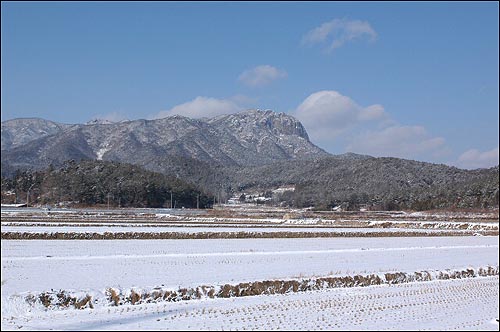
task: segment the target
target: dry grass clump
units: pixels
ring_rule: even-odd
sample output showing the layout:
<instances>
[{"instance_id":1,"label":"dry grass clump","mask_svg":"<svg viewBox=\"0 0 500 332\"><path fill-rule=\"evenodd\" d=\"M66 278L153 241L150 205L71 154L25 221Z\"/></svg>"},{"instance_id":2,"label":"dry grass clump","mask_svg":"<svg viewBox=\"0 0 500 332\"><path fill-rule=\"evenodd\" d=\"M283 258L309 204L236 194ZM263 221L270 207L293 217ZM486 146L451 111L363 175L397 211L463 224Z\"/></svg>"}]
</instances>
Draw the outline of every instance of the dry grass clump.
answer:
<instances>
[{"instance_id":1,"label":"dry grass clump","mask_svg":"<svg viewBox=\"0 0 500 332\"><path fill-rule=\"evenodd\" d=\"M436 271L432 273L428 271L423 271L411 273L399 272L395 272L385 273L382 277L376 274L332 277L310 278L294 280L270 280L240 283L235 285L227 284L218 287L208 286L201 286L194 288L182 288L176 291L172 290L162 290L158 289L151 293L144 293L140 299L138 295L134 298L132 295L123 299L124 303L136 304L141 303L156 302L160 300L171 302L184 300L199 299L204 297L217 298L222 298L239 297L261 295L284 294L294 292L310 291L323 289L345 287L362 287L374 285L407 283L411 282L428 281L436 279L454 279L467 278L479 276L485 276L498 275L498 267L488 266L477 270L471 269L449 271ZM132 290L132 294L139 294Z\"/></svg>"},{"instance_id":2,"label":"dry grass clump","mask_svg":"<svg viewBox=\"0 0 500 332\"><path fill-rule=\"evenodd\" d=\"M115 232L93 233L60 232L48 233L10 232L1 232L1 238L5 240L66 240L109 240L132 239L233 239L256 238L324 238L347 237L413 237L436 236L469 236L477 234L488 236L499 236L498 230L487 230L475 231L471 230L461 231L453 231L452 230L427 232L407 231L402 230L397 232L386 232L382 231L370 232L291 232L287 231L271 232L252 232L248 231L232 232L199 232L195 233L175 232Z\"/></svg>"},{"instance_id":3,"label":"dry grass clump","mask_svg":"<svg viewBox=\"0 0 500 332\"><path fill-rule=\"evenodd\" d=\"M77 309L83 309L87 307L88 307L91 309L95 308L94 307L91 300L92 300L92 298L91 296L87 294L84 298L79 301L77 301L74 303L74 307Z\"/></svg>"},{"instance_id":4,"label":"dry grass clump","mask_svg":"<svg viewBox=\"0 0 500 332\"><path fill-rule=\"evenodd\" d=\"M110 288L106 290L106 294L108 297L111 303L115 306L117 306L121 304L119 293L114 289L112 288Z\"/></svg>"},{"instance_id":5,"label":"dry grass clump","mask_svg":"<svg viewBox=\"0 0 500 332\"><path fill-rule=\"evenodd\" d=\"M155 288L150 292L133 289L130 292L128 296L110 287L106 292L106 296L109 304L113 306L117 306L125 304L129 304L156 303L161 301L174 302L185 300L199 299L204 297L208 297L212 298L215 297L215 288L212 286L201 286L194 288L181 288L177 290L166 290L159 288Z\"/></svg>"},{"instance_id":6,"label":"dry grass clump","mask_svg":"<svg viewBox=\"0 0 500 332\"><path fill-rule=\"evenodd\" d=\"M141 299L141 295L134 290L132 290L130 295L129 296L127 300L132 304L134 304L138 303Z\"/></svg>"},{"instance_id":7,"label":"dry grass clump","mask_svg":"<svg viewBox=\"0 0 500 332\"><path fill-rule=\"evenodd\" d=\"M481 276L485 276L498 275L499 273L498 267L489 266L487 267L482 267L478 269L478 275Z\"/></svg>"},{"instance_id":8,"label":"dry grass clump","mask_svg":"<svg viewBox=\"0 0 500 332\"><path fill-rule=\"evenodd\" d=\"M493 276L499 274L499 267L489 266L475 269L432 271L423 271L411 273L403 272L392 272L386 273L381 276L376 274L347 276L339 276L285 280L270 280L240 283L235 285L227 284L220 286L199 286L195 288L180 288L176 290L166 290L159 288L155 288L151 291L144 291L133 289L129 292L124 293L112 288L106 289L106 295L109 305L116 306L127 304L155 303L160 301L173 302L205 298L224 298L263 295L281 294L343 287L361 287L385 284L395 284L424 281L469 278L480 276ZM61 290L57 292L44 292L38 295L29 295L26 299L30 304L40 303L46 307L59 307L66 308L71 306L77 309L94 308L92 297L88 294L79 299Z\"/></svg>"},{"instance_id":9,"label":"dry grass clump","mask_svg":"<svg viewBox=\"0 0 500 332\"><path fill-rule=\"evenodd\" d=\"M39 296L29 295L26 299L27 302L33 305L37 303L41 303L45 308L60 307L67 308L71 306L77 309L94 308L92 301L92 297L88 294L81 298L77 298L76 296L71 296L66 292L62 290L58 292L44 292L38 295Z\"/></svg>"}]
</instances>

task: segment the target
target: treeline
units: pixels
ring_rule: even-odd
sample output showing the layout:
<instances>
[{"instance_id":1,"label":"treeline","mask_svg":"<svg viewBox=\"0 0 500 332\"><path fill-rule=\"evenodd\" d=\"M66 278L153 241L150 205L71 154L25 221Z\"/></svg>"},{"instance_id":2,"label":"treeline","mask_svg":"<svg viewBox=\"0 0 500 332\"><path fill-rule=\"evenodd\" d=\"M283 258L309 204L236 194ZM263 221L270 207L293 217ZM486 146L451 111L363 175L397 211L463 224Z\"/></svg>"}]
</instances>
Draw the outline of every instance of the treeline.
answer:
<instances>
[{"instance_id":1,"label":"treeline","mask_svg":"<svg viewBox=\"0 0 500 332\"><path fill-rule=\"evenodd\" d=\"M285 205L299 208L310 207L326 210L336 207L340 207L345 210L358 210L362 208L374 210L399 210L403 209L422 210L449 208L486 208L499 206L499 170L498 166L487 169L465 170L443 165L392 158L357 157L347 158L340 156L336 156L315 160L302 160L283 162L257 167L251 167L236 169L229 173L237 191L258 191L263 192L272 187L295 185L295 190L274 195L268 203Z\"/></svg>"},{"instance_id":2,"label":"treeline","mask_svg":"<svg viewBox=\"0 0 500 332\"><path fill-rule=\"evenodd\" d=\"M79 162L71 161L65 162L62 167L56 168L52 166L43 171L19 170L11 177L2 177L1 181L2 197L2 203L22 203L52 205L63 202L85 206L103 205L113 207L141 207L208 208L213 204L212 195L208 195L200 190L195 186L177 178L154 172L148 171L138 166L110 161L92 161L88 160Z\"/></svg>"},{"instance_id":3,"label":"treeline","mask_svg":"<svg viewBox=\"0 0 500 332\"><path fill-rule=\"evenodd\" d=\"M84 205L108 204L114 207L170 207L171 192L173 197L172 207L211 207L215 199L219 202L225 202L232 196L246 192L263 192L262 196L271 199L265 203L299 208L312 207L323 210L339 207L345 210L399 210L403 209L422 210L453 208L487 208L499 206L499 166L488 169L466 170L442 165L392 158L376 158L364 156L349 155L307 160L286 161L255 167L225 167L201 162L193 159L172 156L159 158L141 166L107 161L96 161L66 162L60 167L51 167L42 171L17 171L10 177L2 177L2 202L9 203L52 204L69 201ZM295 190L272 194L272 188L295 185ZM145 169L160 168L161 174Z\"/></svg>"},{"instance_id":4,"label":"treeline","mask_svg":"<svg viewBox=\"0 0 500 332\"><path fill-rule=\"evenodd\" d=\"M385 211L404 210L414 210L418 211L438 209L461 208L493 208L499 206L499 198L498 181L485 182L473 181L451 184L447 187L432 186L426 189L400 191L392 193L369 193L354 190L350 195L336 193L334 189L330 190L319 184L298 184L294 192L284 193L283 197L278 199L283 204L300 208L312 206L320 210L328 210L337 207L350 211L356 211L362 208L369 210Z\"/></svg>"}]
</instances>

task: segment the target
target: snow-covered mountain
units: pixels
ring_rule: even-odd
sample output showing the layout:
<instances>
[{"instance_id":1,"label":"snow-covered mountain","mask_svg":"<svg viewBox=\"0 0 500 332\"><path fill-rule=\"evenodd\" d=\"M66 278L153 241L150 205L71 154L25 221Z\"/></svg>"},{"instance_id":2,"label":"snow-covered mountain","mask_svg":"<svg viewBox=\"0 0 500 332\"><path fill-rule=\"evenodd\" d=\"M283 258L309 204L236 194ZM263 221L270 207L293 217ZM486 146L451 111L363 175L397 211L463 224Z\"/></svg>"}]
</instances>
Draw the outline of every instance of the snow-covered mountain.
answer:
<instances>
[{"instance_id":1,"label":"snow-covered mountain","mask_svg":"<svg viewBox=\"0 0 500 332\"><path fill-rule=\"evenodd\" d=\"M8 120L1 123L1 150L5 150L17 147L42 137L52 135L60 132L73 126L71 125L58 123L51 121L38 118L20 118L16 119Z\"/></svg>"},{"instance_id":2,"label":"snow-covered mountain","mask_svg":"<svg viewBox=\"0 0 500 332\"><path fill-rule=\"evenodd\" d=\"M329 155L309 141L306 130L298 120L287 114L270 111L248 110L239 113L221 116L209 119L193 119L177 115L155 120L138 120L113 123L96 121L85 124L67 125L41 119L16 119L2 122L2 171L18 168L42 168L52 164L57 165L69 159L84 159L113 160L151 167L155 162L172 156L192 159L207 163L228 166L244 166L268 164L276 161L320 157Z\"/></svg>"},{"instance_id":3,"label":"snow-covered mountain","mask_svg":"<svg viewBox=\"0 0 500 332\"><path fill-rule=\"evenodd\" d=\"M294 186L294 194L285 199L288 204L301 207L313 205L327 207L340 204L370 204L382 209L402 208L421 209L452 207L498 207L498 166L490 169L464 170L449 166L394 158L378 158L350 153L332 156L310 142L306 131L300 122L287 114L268 111L249 110L243 112L206 119L192 119L177 115L155 120L139 120L114 123L95 121L85 124L65 125L39 119L16 119L2 123L2 175L12 175L18 169L43 169L51 165L58 166L69 160L106 160L132 164L188 182L210 193L218 192L228 196L246 189L265 191L282 186ZM83 179L85 174L77 173Z\"/></svg>"}]
</instances>

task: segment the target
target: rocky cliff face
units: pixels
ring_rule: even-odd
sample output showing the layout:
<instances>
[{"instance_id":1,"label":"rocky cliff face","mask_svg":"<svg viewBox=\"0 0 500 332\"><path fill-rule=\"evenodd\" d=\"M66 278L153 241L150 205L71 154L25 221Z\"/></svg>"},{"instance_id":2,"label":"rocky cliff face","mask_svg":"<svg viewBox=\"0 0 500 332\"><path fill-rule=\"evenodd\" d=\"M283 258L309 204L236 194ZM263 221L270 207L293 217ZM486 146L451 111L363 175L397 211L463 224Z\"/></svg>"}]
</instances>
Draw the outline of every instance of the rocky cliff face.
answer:
<instances>
[{"instance_id":1,"label":"rocky cliff face","mask_svg":"<svg viewBox=\"0 0 500 332\"><path fill-rule=\"evenodd\" d=\"M239 165L259 165L266 164L281 160L300 159L327 155L327 153L312 144L309 140L306 130L298 120L284 113L276 113L269 110L263 111L249 110L242 112L219 117L209 120L208 123L216 129L218 136L222 138L222 150L233 159L241 161Z\"/></svg>"},{"instance_id":2,"label":"rocky cliff face","mask_svg":"<svg viewBox=\"0 0 500 332\"><path fill-rule=\"evenodd\" d=\"M142 165L152 166L155 162L170 156L189 158L208 163L226 166L235 166L264 165L275 161L325 156L329 154L310 142L306 131L300 122L287 114L270 111L249 110L243 112L202 120L186 118L178 115L156 120L139 120L116 123L91 122L83 125L66 125L40 119L18 119L2 122L2 165L7 170L18 168L42 168L52 164L59 164L68 159L85 159L112 160Z\"/></svg>"}]
</instances>

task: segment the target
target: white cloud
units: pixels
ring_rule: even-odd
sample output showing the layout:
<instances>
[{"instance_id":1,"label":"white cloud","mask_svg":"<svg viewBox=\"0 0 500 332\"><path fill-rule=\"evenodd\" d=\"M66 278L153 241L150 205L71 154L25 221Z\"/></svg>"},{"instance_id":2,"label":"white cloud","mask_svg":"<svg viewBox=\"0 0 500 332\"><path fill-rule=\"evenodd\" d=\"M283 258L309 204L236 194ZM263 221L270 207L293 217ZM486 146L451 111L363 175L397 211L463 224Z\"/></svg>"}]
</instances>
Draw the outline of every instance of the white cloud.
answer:
<instances>
[{"instance_id":1,"label":"white cloud","mask_svg":"<svg viewBox=\"0 0 500 332\"><path fill-rule=\"evenodd\" d=\"M350 98L332 90L324 90L312 94L305 99L292 114L304 124L312 140L327 143L350 128L361 122L381 120L387 117L382 106L377 104L366 107L362 107L356 103Z\"/></svg>"},{"instance_id":2,"label":"white cloud","mask_svg":"<svg viewBox=\"0 0 500 332\"><path fill-rule=\"evenodd\" d=\"M261 65L245 71L238 77L238 80L249 86L254 87L263 86L268 84L275 80L287 77L287 72L269 65Z\"/></svg>"},{"instance_id":3,"label":"white cloud","mask_svg":"<svg viewBox=\"0 0 500 332\"><path fill-rule=\"evenodd\" d=\"M367 121L376 120L386 117L386 114L382 105L376 104L375 104L362 109L358 115L358 119L363 121Z\"/></svg>"},{"instance_id":4,"label":"white cloud","mask_svg":"<svg viewBox=\"0 0 500 332\"><path fill-rule=\"evenodd\" d=\"M476 149L471 149L467 151L460 155L456 164L459 167L468 169L487 168L495 166L499 164L499 147L497 147L488 151L482 152Z\"/></svg>"},{"instance_id":5,"label":"white cloud","mask_svg":"<svg viewBox=\"0 0 500 332\"><path fill-rule=\"evenodd\" d=\"M245 109L240 105L231 99L220 99L209 97L199 96L194 99L185 103L175 106L169 110L165 111L161 111L150 118L155 119L162 118L173 115L180 115L192 118L212 117L223 114L235 113ZM241 96L239 96L240 100Z\"/></svg>"},{"instance_id":6,"label":"white cloud","mask_svg":"<svg viewBox=\"0 0 500 332\"><path fill-rule=\"evenodd\" d=\"M348 151L380 157L395 157L409 159L428 159L430 155L434 158L439 158L444 156L450 152L445 143L445 139L441 137L432 137L423 126L414 126L394 125L378 131L367 131L357 136L347 145L346 150Z\"/></svg>"},{"instance_id":7,"label":"white cloud","mask_svg":"<svg viewBox=\"0 0 500 332\"><path fill-rule=\"evenodd\" d=\"M328 51L332 51L348 42L359 39L366 39L370 41L375 41L378 35L368 22L359 20L333 19L333 20L322 24L318 27L309 31L302 39L302 44L307 45L322 44L326 43L329 45L327 49Z\"/></svg>"},{"instance_id":8,"label":"white cloud","mask_svg":"<svg viewBox=\"0 0 500 332\"><path fill-rule=\"evenodd\" d=\"M408 159L431 160L441 160L451 152L443 137L435 137L428 133L423 126L402 125L393 120L380 103L364 107L360 105L350 98L332 90L317 91L308 97L291 113L301 121L307 130L312 142L321 146L328 151L339 153L338 149L346 151L375 156L388 156Z\"/></svg>"}]
</instances>

